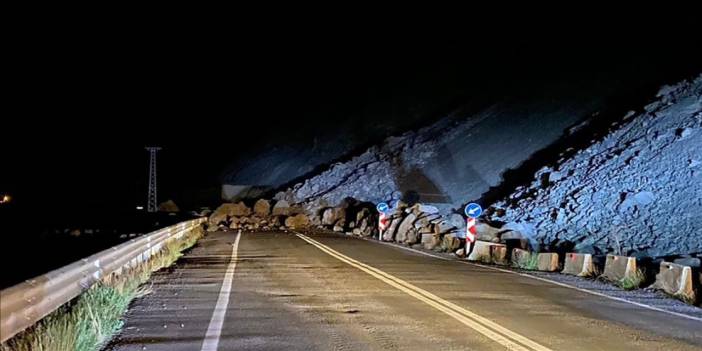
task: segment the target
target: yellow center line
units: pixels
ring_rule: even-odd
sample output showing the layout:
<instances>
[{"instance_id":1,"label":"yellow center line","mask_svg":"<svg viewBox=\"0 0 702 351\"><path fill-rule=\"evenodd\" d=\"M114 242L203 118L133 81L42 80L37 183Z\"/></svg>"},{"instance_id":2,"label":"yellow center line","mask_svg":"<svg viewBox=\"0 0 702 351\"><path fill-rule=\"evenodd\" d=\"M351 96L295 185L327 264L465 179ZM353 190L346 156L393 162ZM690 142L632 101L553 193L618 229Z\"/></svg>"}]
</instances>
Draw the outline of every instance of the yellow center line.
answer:
<instances>
[{"instance_id":1,"label":"yellow center line","mask_svg":"<svg viewBox=\"0 0 702 351\"><path fill-rule=\"evenodd\" d=\"M297 236L335 258L357 268L382 281L408 294L446 314L489 338L510 350L521 351L535 350L540 351L551 351L550 349L485 318L441 298L429 292L371 266L344 255L300 233L296 233Z\"/></svg>"}]
</instances>

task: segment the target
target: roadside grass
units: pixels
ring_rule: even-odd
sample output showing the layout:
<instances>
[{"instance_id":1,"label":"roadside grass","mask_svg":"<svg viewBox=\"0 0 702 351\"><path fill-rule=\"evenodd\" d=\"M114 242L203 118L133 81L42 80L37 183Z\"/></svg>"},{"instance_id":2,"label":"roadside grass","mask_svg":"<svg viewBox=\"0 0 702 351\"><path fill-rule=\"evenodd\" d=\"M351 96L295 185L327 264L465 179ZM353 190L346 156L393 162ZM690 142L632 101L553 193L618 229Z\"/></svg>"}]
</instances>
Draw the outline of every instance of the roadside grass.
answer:
<instances>
[{"instance_id":1,"label":"roadside grass","mask_svg":"<svg viewBox=\"0 0 702 351\"><path fill-rule=\"evenodd\" d=\"M516 267L525 270L538 270L538 262L539 264L538 254L530 252L527 257L524 257L516 262Z\"/></svg>"},{"instance_id":2,"label":"roadside grass","mask_svg":"<svg viewBox=\"0 0 702 351\"><path fill-rule=\"evenodd\" d=\"M98 350L120 331L123 325L122 317L126 312L132 300L150 293L150 287L144 286L153 272L173 264L182 256L184 251L193 246L205 234L200 226L185 234L181 239L171 241L149 260L118 274L109 275L72 301L53 312L38 323L0 345L0 351L93 351Z\"/></svg>"},{"instance_id":3,"label":"roadside grass","mask_svg":"<svg viewBox=\"0 0 702 351\"><path fill-rule=\"evenodd\" d=\"M616 284L621 288L625 290L631 290L638 289L641 285L646 279L645 272L640 269L636 269L633 275L625 277L621 279Z\"/></svg>"}]
</instances>

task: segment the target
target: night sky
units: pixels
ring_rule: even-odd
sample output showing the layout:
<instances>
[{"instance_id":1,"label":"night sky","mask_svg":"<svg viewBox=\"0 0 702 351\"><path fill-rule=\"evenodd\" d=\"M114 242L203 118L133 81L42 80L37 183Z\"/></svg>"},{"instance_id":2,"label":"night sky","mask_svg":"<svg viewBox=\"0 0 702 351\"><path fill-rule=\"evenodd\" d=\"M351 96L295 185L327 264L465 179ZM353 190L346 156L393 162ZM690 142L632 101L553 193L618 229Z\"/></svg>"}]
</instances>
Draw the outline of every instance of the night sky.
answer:
<instances>
[{"instance_id":1,"label":"night sky","mask_svg":"<svg viewBox=\"0 0 702 351\"><path fill-rule=\"evenodd\" d=\"M175 198L196 206L207 189L217 191L226 168L268 144L308 143L317 136L334 132L337 124L356 125L366 133L369 124L412 125L437 119L459 100L479 94L492 94L499 100L503 91L554 79L569 74L604 76L623 70L651 73L663 67L686 73L697 65L699 54L692 51L683 62L671 62L670 50L689 50L693 45L687 39L658 41L653 48L648 40L629 33L609 39L578 37L575 41L537 40L528 35L512 38L467 35L449 39L433 35L377 35L314 38L279 32L271 36L236 35L224 41L221 36L193 37L160 33L145 35L114 33L104 36L67 37L45 32L17 43L9 83L12 89L4 98L10 103L2 120L3 147L0 192L12 193L18 206L35 207L50 206L59 211L81 211L85 208L118 211L145 205L148 157L144 145L162 145L159 162L160 200ZM385 128L374 133L376 140L387 135ZM409 114L414 114L412 123L406 122Z\"/></svg>"}]
</instances>

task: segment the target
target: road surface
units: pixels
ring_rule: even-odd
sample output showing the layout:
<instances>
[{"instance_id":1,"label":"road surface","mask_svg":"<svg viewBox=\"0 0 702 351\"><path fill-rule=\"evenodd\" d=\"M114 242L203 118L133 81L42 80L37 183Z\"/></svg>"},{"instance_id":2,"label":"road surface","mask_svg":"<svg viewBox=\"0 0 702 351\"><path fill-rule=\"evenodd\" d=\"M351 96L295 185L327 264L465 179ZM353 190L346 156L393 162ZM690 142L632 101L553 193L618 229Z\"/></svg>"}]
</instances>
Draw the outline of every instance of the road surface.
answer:
<instances>
[{"instance_id":1,"label":"road surface","mask_svg":"<svg viewBox=\"0 0 702 351\"><path fill-rule=\"evenodd\" d=\"M173 267L152 276L152 293L135 301L127 314L124 329L106 349L112 350L421 350L702 350L702 323L596 296L518 275L431 257L375 242L331 234L259 233L216 232L210 234Z\"/></svg>"}]
</instances>

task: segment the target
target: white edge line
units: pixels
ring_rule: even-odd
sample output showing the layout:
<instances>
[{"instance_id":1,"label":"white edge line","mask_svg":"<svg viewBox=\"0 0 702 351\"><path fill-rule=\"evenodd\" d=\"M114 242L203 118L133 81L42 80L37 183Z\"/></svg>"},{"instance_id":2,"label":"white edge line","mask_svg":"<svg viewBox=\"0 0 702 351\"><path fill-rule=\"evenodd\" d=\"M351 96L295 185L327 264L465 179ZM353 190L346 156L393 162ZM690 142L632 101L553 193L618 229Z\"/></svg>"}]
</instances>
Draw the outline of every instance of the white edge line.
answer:
<instances>
[{"instance_id":1,"label":"white edge line","mask_svg":"<svg viewBox=\"0 0 702 351\"><path fill-rule=\"evenodd\" d=\"M363 240L390 246L410 251L427 256L448 261L452 261L487 269L519 275L525 277L550 283L593 295L598 296L617 301L631 304L640 307L659 312L661 312L696 321L702 322L702 318L692 316L640 303L622 298L612 296L578 287L564 283L544 278L500 268L464 261L452 259L414 249L413 248L405 247L392 243L366 239L361 239Z\"/></svg>"},{"instance_id":2,"label":"white edge line","mask_svg":"<svg viewBox=\"0 0 702 351\"><path fill-rule=\"evenodd\" d=\"M232 248L232 251L229 264L225 273L223 281L215 308L212 315L201 349L201 351L216 351L218 347L225 316L227 310L230 297L234 274L237 262L239 240L241 236L241 229L238 233Z\"/></svg>"}]
</instances>

